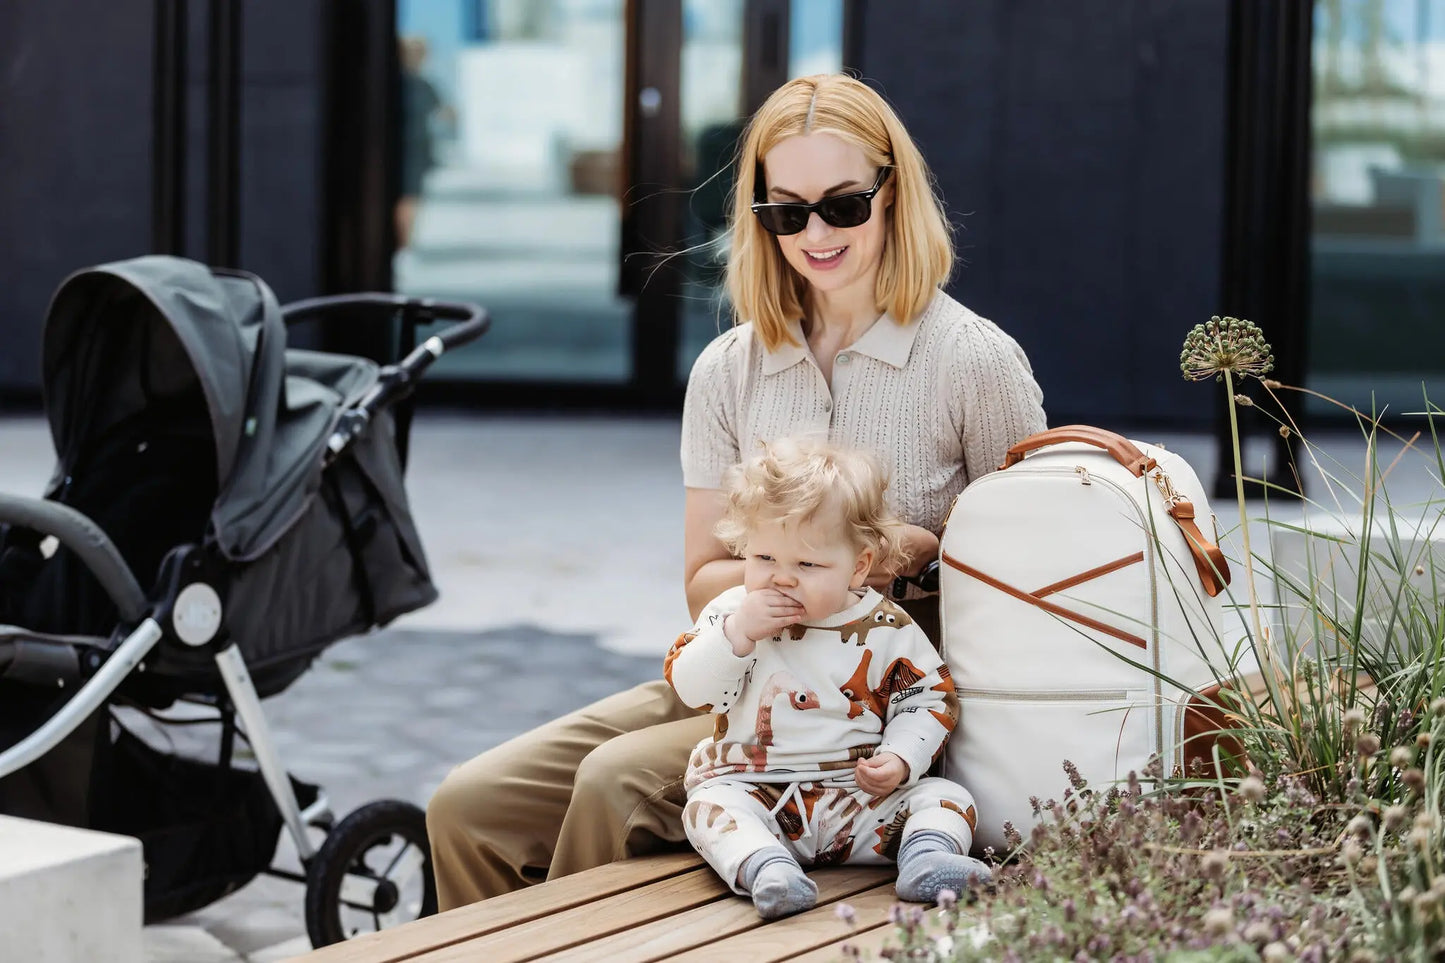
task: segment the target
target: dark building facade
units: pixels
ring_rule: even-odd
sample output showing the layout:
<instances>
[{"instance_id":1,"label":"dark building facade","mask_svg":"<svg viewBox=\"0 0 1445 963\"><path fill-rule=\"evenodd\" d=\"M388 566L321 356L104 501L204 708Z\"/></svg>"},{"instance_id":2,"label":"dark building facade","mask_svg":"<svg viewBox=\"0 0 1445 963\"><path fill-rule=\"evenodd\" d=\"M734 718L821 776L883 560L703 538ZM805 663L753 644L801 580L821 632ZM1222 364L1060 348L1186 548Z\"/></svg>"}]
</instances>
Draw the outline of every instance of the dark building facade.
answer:
<instances>
[{"instance_id":1,"label":"dark building facade","mask_svg":"<svg viewBox=\"0 0 1445 963\"><path fill-rule=\"evenodd\" d=\"M728 318L716 270L726 161L742 119L776 83L805 70L849 68L887 95L919 142L955 219L960 261L949 290L1016 336L1033 359L1052 421L1205 429L1217 419L1213 394L1182 382L1176 360L1186 330L1217 312L1253 317L1275 342L1285 378L1330 380L1367 404L1369 377L1403 384L1441 377L1445 351L1375 352L1371 370L1350 381L1356 350L1394 344L1442 347L1438 260L1439 132L1328 126L1372 108L1371 43L1331 0L969 0L731 0L707 4L677 0L328 0L300 4L269 0L67 0L0 6L0 400L33 404L38 395L40 326L49 294L70 270L157 249L257 271L286 299L378 287L488 304L497 322L484 342L435 371L432 399L491 407L560 406L676 410L690 360ZM1378 73L1426 62L1445 19L1445 3L1412 4L1415 47L1377 51ZM335 349L381 350L356 332L333 328L310 337ZM1389 21L1395 0L1367 0ZM1412 96L1436 97L1426 77ZM1443 6L1436 24L1418 10Z\"/></svg>"}]
</instances>

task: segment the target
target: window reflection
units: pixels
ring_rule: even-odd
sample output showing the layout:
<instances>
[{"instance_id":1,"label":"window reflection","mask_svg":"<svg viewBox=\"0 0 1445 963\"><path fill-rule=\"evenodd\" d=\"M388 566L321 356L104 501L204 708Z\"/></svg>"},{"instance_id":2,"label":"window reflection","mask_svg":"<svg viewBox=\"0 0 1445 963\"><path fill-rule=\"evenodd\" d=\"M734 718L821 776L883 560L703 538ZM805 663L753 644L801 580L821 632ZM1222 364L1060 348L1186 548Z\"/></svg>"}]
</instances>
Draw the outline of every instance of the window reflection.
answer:
<instances>
[{"instance_id":1,"label":"window reflection","mask_svg":"<svg viewBox=\"0 0 1445 963\"><path fill-rule=\"evenodd\" d=\"M1445 325L1440 324L1445 302L1445 182L1445 0L1319 0L1315 5L1312 198L1314 222L1309 386L1369 412L1373 404L1398 413L1422 409L1422 381L1436 403L1445 403ZM1312 410L1330 410L1320 402Z\"/></svg>"},{"instance_id":2,"label":"window reflection","mask_svg":"<svg viewBox=\"0 0 1445 963\"><path fill-rule=\"evenodd\" d=\"M397 291L485 303L496 319L492 331L475 345L442 358L433 370L443 378L622 383L630 378L630 304L618 297L624 27L623 0L399 0L396 14L403 53L420 62L403 76L402 192L393 280Z\"/></svg>"}]
</instances>

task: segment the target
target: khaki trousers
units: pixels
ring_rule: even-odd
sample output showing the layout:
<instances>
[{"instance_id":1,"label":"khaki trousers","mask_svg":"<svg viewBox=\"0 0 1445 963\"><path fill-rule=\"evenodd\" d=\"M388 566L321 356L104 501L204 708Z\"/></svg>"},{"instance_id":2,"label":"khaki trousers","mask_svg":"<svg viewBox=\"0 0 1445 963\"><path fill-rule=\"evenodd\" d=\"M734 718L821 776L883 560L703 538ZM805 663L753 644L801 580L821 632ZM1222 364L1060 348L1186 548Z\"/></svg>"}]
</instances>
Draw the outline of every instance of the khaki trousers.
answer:
<instances>
[{"instance_id":1,"label":"khaki trousers","mask_svg":"<svg viewBox=\"0 0 1445 963\"><path fill-rule=\"evenodd\" d=\"M519 736L460 765L448 775L428 805L427 822L441 911L586 869L685 842L680 816L686 799L681 782L691 750L713 731L712 717L683 706L666 682L659 679L607 698Z\"/></svg>"},{"instance_id":2,"label":"khaki trousers","mask_svg":"<svg viewBox=\"0 0 1445 963\"><path fill-rule=\"evenodd\" d=\"M686 800L682 779L693 747L713 733L713 717L684 706L661 678L607 698L523 734L460 765L449 774L428 804L427 819L440 910L445 910L628 857L657 851L686 841L681 816ZM901 604L937 644L936 597Z\"/></svg>"}]
</instances>

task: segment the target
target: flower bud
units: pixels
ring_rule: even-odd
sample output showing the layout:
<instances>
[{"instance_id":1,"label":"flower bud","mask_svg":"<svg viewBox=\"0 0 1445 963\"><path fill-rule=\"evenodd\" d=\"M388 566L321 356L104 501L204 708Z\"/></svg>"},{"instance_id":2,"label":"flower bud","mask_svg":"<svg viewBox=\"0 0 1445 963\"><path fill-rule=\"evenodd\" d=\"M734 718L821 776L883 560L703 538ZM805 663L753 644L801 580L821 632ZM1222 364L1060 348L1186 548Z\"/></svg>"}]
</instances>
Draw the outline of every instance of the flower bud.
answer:
<instances>
[{"instance_id":1,"label":"flower bud","mask_svg":"<svg viewBox=\"0 0 1445 963\"><path fill-rule=\"evenodd\" d=\"M1227 852L1222 850L1214 850L1204 856L1201 865L1201 872L1206 878L1215 879L1219 878L1228 869L1229 859Z\"/></svg>"},{"instance_id":2,"label":"flower bud","mask_svg":"<svg viewBox=\"0 0 1445 963\"><path fill-rule=\"evenodd\" d=\"M1363 733L1356 741L1356 750L1359 755L1364 758L1369 758L1375 755L1380 749L1380 739L1373 733Z\"/></svg>"},{"instance_id":3,"label":"flower bud","mask_svg":"<svg viewBox=\"0 0 1445 963\"><path fill-rule=\"evenodd\" d=\"M1408 818L1409 812L1405 805L1390 805L1384 810L1382 822L1386 830L1392 832L1398 831L1405 825Z\"/></svg>"},{"instance_id":4,"label":"flower bud","mask_svg":"<svg viewBox=\"0 0 1445 963\"><path fill-rule=\"evenodd\" d=\"M1390 756L1390 761L1393 766L1397 768L1404 769L1409 766L1414 760L1415 752L1413 748L1401 745L1391 751Z\"/></svg>"},{"instance_id":5,"label":"flower bud","mask_svg":"<svg viewBox=\"0 0 1445 963\"><path fill-rule=\"evenodd\" d=\"M1212 937L1218 938L1227 935L1232 931L1234 923L1232 913L1228 908L1216 907L1205 914L1203 920L1203 926L1206 933Z\"/></svg>"},{"instance_id":6,"label":"flower bud","mask_svg":"<svg viewBox=\"0 0 1445 963\"><path fill-rule=\"evenodd\" d=\"M1417 794L1422 794L1425 782L1424 774L1422 770L1413 767L1406 770L1401 776L1402 783L1410 790Z\"/></svg>"},{"instance_id":7,"label":"flower bud","mask_svg":"<svg viewBox=\"0 0 1445 963\"><path fill-rule=\"evenodd\" d=\"M1367 839L1371 834L1373 827L1371 820L1366 816L1362 814L1357 814L1347 824L1347 832L1361 839Z\"/></svg>"},{"instance_id":8,"label":"flower bud","mask_svg":"<svg viewBox=\"0 0 1445 963\"><path fill-rule=\"evenodd\" d=\"M1445 717L1445 697L1438 697L1430 703L1430 710L1436 717Z\"/></svg>"},{"instance_id":9,"label":"flower bud","mask_svg":"<svg viewBox=\"0 0 1445 963\"><path fill-rule=\"evenodd\" d=\"M1261 780L1252 775L1241 780L1238 789L1240 795L1249 802L1256 803L1261 802L1266 796L1266 787Z\"/></svg>"},{"instance_id":10,"label":"flower bud","mask_svg":"<svg viewBox=\"0 0 1445 963\"><path fill-rule=\"evenodd\" d=\"M1353 867L1359 863L1363 855L1363 850L1358 839L1353 836L1349 836L1343 842L1341 848L1341 861L1348 867Z\"/></svg>"},{"instance_id":11,"label":"flower bud","mask_svg":"<svg viewBox=\"0 0 1445 963\"><path fill-rule=\"evenodd\" d=\"M1415 740L1417 748L1421 750L1428 749L1431 744L1433 738L1431 733L1422 731L1418 733Z\"/></svg>"},{"instance_id":12,"label":"flower bud","mask_svg":"<svg viewBox=\"0 0 1445 963\"><path fill-rule=\"evenodd\" d=\"M1364 725L1366 717L1363 709L1357 707L1353 707L1344 712L1342 719L1342 723L1345 734L1352 734Z\"/></svg>"}]
</instances>

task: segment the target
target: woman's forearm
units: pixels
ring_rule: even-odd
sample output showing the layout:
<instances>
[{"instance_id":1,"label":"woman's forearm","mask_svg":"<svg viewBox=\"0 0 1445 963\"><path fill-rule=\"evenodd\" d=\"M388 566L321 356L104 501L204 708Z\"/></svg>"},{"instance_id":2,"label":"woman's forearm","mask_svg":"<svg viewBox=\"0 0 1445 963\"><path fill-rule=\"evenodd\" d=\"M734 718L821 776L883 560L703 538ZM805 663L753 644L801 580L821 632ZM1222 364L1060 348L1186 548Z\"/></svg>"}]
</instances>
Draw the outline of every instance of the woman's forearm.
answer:
<instances>
[{"instance_id":1,"label":"woman's forearm","mask_svg":"<svg viewBox=\"0 0 1445 963\"><path fill-rule=\"evenodd\" d=\"M743 583L743 560L728 558L711 560L705 563L693 574L686 587L686 596L691 617L696 620L705 606L724 591Z\"/></svg>"}]
</instances>

